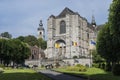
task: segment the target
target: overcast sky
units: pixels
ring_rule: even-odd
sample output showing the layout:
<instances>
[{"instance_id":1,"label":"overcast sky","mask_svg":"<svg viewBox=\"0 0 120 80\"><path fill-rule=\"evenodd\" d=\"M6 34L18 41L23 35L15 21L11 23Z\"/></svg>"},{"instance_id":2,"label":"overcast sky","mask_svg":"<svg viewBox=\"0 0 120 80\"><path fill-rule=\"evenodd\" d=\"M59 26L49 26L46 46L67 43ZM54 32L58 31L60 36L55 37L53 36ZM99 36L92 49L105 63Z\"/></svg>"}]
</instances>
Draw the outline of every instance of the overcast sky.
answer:
<instances>
[{"instance_id":1,"label":"overcast sky","mask_svg":"<svg viewBox=\"0 0 120 80\"><path fill-rule=\"evenodd\" d=\"M78 12L81 16L86 18L89 21L87 22L91 22L92 13L93 14L94 14L96 21L97 25L104 24L106 21L107 23L108 14L108 10L110 5L112 1L113 0L0 0L0 33L5 32L9 32L13 37L17 37L23 35L21 36L32 35L37 36L37 29L39 26L39 21L42 20L43 20L43 24L46 30L47 25L47 21L48 17L52 14L56 16L66 7L67 7L74 11L74 12Z\"/></svg>"}]
</instances>

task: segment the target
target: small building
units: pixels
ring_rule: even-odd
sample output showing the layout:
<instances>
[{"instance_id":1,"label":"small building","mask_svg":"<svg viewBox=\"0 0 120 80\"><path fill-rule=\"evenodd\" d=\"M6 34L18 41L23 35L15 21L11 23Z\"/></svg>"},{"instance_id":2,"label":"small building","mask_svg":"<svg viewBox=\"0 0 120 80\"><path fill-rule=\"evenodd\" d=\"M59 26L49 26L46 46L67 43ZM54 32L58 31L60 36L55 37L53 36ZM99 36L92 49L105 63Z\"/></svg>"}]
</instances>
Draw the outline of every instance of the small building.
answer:
<instances>
[{"instance_id":1,"label":"small building","mask_svg":"<svg viewBox=\"0 0 120 80\"><path fill-rule=\"evenodd\" d=\"M42 58L46 58L45 57L44 51L40 48L36 46L32 46L30 47L31 53L31 57L30 55L29 60L37 60Z\"/></svg>"},{"instance_id":2,"label":"small building","mask_svg":"<svg viewBox=\"0 0 120 80\"><path fill-rule=\"evenodd\" d=\"M41 61L45 58L45 55L44 50L43 50L37 46L35 45L36 46L32 46L30 47L31 53L30 57L25 61L25 64L31 66L35 65L40 66L41 65Z\"/></svg>"}]
</instances>

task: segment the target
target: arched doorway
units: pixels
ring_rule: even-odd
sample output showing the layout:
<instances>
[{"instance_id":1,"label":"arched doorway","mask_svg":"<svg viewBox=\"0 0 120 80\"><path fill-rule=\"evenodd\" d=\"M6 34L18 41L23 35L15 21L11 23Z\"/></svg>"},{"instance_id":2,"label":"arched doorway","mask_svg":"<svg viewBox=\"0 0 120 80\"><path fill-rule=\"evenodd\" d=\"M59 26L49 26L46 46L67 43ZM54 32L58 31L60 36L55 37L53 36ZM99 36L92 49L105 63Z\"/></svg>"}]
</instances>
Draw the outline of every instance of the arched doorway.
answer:
<instances>
[{"instance_id":1,"label":"arched doorway","mask_svg":"<svg viewBox=\"0 0 120 80\"><path fill-rule=\"evenodd\" d=\"M64 40L60 39L61 40L57 40L55 43L55 50L56 56L58 59L62 59L65 58L66 48L66 42Z\"/></svg>"}]
</instances>

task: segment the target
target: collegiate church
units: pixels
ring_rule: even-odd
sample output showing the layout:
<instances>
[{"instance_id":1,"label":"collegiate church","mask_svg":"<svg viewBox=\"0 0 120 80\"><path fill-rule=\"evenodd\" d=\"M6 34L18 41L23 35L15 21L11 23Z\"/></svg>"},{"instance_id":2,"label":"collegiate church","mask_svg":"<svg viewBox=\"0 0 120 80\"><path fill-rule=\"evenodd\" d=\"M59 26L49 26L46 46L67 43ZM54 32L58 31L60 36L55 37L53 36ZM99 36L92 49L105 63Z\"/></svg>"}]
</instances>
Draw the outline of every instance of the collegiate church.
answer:
<instances>
[{"instance_id":1,"label":"collegiate church","mask_svg":"<svg viewBox=\"0 0 120 80\"><path fill-rule=\"evenodd\" d=\"M91 40L94 45L95 45L95 42L94 42L96 38L97 31L96 24L94 16L92 16L92 20L90 24L86 19L87 18L81 17L79 13L73 11L66 7L59 15L55 16L56 15L52 15L48 18L47 25L47 35L48 39L47 42L47 46L46 57L51 58L58 58L60 59L73 58L90 57L90 50L92 49L90 43L91 45Z\"/></svg>"}]
</instances>

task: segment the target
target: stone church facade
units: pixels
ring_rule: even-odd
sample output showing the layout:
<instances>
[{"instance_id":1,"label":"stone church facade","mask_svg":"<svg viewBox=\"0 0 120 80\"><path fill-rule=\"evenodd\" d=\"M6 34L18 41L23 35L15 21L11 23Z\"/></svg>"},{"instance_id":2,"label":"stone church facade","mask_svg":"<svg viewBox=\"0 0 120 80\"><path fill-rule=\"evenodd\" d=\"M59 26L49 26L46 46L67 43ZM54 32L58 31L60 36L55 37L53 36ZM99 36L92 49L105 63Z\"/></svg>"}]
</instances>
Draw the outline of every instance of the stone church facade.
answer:
<instances>
[{"instance_id":1,"label":"stone church facade","mask_svg":"<svg viewBox=\"0 0 120 80\"><path fill-rule=\"evenodd\" d=\"M92 19L92 22L90 23L84 18L80 16L80 14L69 9L70 8L66 8L57 16L52 15L48 18L47 25L47 35L48 33L47 38L48 36L47 44L47 48L46 57L51 58L57 58L62 59L71 58L90 57L90 42L91 40L95 40L96 38L96 34L95 36L96 32L95 33L96 29L96 25L95 20L93 15Z\"/></svg>"}]
</instances>

